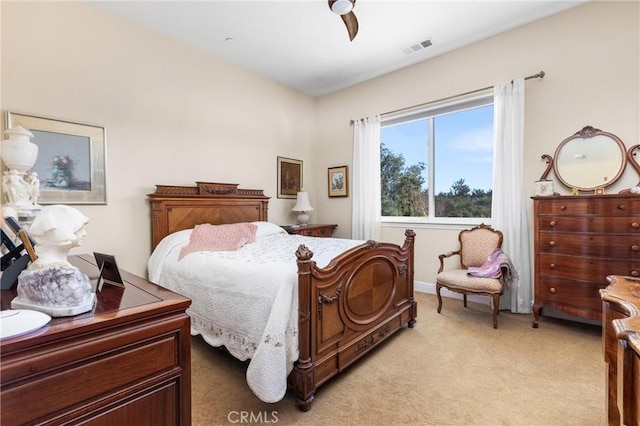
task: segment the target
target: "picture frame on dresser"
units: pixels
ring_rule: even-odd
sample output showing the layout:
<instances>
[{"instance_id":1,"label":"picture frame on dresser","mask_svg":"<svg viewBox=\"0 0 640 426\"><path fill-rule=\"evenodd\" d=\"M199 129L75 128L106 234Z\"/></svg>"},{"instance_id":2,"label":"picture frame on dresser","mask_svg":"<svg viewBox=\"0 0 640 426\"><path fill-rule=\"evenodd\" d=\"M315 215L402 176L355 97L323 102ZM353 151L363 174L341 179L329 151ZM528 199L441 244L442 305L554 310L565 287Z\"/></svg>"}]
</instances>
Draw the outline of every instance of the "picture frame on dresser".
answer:
<instances>
[{"instance_id":1,"label":"picture frame on dresser","mask_svg":"<svg viewBox=\"0 0 640 426\"><path fill-rule=\"evenodd\" d=\"M6 111L5 121L7 130L19 125L34 134L30 141L38 146L38 157L31 171L39 180L38 203L43 205L52 204L107 204L106 183L106 132L104 127Z\"/></svg>"},{"instance_id":2,"label":"picture frame on dresser","mask_svg":"<svg viewBox=\"0 0 640 426\"><path fill-rule=\"evenodd\" d=\"M303 186L303 161L284 157L277 156L277 198L294 199L297 197L297 193L301 191Z\"/></svg>"},{"instance_id":3,"label":"picture frame on dresser","mask_svg":"<svg viewBox=\"0 0 640 426\"><path fill-rule=\"evenodd\" d=\"M112 285L117 287L124 288L125 286L123 281L115 259L115 256L96 252L94 252L94 257L99 270L99 274L96 288L97 292L101 290L104 284Z\"/></svg>"}]
</instances>

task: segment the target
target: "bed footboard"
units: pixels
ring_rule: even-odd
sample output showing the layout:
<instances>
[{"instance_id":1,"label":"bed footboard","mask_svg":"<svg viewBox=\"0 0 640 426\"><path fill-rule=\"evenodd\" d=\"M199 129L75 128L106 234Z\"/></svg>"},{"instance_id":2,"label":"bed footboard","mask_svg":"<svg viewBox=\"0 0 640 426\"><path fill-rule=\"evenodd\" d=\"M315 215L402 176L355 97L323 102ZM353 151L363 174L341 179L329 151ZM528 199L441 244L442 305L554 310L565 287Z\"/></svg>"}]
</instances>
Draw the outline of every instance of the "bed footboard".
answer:
<instances>
[{"instance_id":1,"label":"bed footboard","mask_svg":"<svg viewBox=\"0 0 640 426\"><path fill-rule=\"evenodd\" d=\"M324 268L318 268L312 259L313 253L302 244L296 252L298 268L299 288L299 357L289 378L289 382L301 411L309 410L317 388L367 353L381 342L404 326L413 327L417 316L417 304L413 295L414 275L414 246L415 232L407 229L403 246L371 241L350 250L335 258Z\"/></svg>"}]
</instances>

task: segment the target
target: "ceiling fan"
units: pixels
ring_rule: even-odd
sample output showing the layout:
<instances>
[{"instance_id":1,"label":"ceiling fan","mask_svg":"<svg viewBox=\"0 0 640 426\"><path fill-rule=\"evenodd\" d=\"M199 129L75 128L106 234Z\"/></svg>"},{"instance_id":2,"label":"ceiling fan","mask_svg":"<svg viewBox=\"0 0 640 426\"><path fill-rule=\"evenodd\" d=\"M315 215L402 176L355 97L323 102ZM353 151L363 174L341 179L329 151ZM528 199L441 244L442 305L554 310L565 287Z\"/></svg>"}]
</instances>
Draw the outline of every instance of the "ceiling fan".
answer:
<instances>
[{"instance_id":1,"label":"ceiling fan","mask_svg":"<svg viewBox=\"0 0 640 426\"><path fill-rule=\"evenodd\" d=\"M340 15L345 24L351 41L354 39L357 34L358 30L358 22L353 10L356 0L328 0L328 4L331 10L336 14Z\"/></svg>"}]
</instances>

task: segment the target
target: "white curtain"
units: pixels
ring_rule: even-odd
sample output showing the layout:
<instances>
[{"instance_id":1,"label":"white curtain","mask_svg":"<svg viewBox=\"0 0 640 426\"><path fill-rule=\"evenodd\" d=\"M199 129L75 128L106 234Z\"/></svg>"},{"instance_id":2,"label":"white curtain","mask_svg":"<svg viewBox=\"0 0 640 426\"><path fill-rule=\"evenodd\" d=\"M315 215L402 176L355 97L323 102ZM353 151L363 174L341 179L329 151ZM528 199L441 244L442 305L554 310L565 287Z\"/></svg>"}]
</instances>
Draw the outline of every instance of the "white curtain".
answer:
<instances>
[{"instance_id":1,"label":"white curtain","mask_svg":"<svg viewBox=\"0 0 640 426\"><path fill-rule=\"evenodd\" d=\"M353 173L352 196L353 200L352 219L352 238L363 240L379 240L381 233L381 211L380 162L380 116L354 121L353 164Z\"/></svg>"},{"instance_id":2,"label":"white curtain","mask_svg":"<svg viewBox=\"0 0 640 426\"><path fill-rule=\"evenodd\" d=\"M517 272L517 279L512 282L510 289L501 299L501 309L509 309L515 313L530 313L532 309L532 282L529 228L527 210L529 200L525 196L526 191L523 185L524 117L524 78L519 78L508 84L501 84L494 86L494 139L492 217L492 226L502 231L504 236L503 250L510 258Z\"/></svg>"}]
</instances>

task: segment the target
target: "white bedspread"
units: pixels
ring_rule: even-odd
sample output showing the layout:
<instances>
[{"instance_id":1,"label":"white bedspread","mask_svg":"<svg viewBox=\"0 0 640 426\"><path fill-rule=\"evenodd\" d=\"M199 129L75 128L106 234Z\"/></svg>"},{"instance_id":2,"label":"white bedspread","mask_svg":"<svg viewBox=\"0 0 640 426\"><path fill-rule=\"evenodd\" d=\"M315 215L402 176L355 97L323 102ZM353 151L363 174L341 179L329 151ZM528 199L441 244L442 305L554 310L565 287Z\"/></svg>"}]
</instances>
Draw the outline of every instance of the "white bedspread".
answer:
<instances>
[{"instance_id":1,"label":"white bedspread","mask_svg":"<svg viewBox=\"0 0 640 426\"><path fill-rule=\"evenodd\" d=\"M320 267L326 266L337 255L363 242L333 238L318 238L289 235L276 225L263 222L253 222L259 225L256 241L236 251L191 253L178 262L179 249L189 242L190 230L180 231L164 238L151 255L148 264L149 280L192 299L192 304L187 311L191 318L191 335L201 335L211 346L225 346L233 356L241 360L251 359L246 373L248 386L264 402L277 402L284 397L287 387L287 377L298 357L298 304L297 269L295 252L300 244L305 244L314 254L313 258Z\"/></svg>"}]
</instances>

